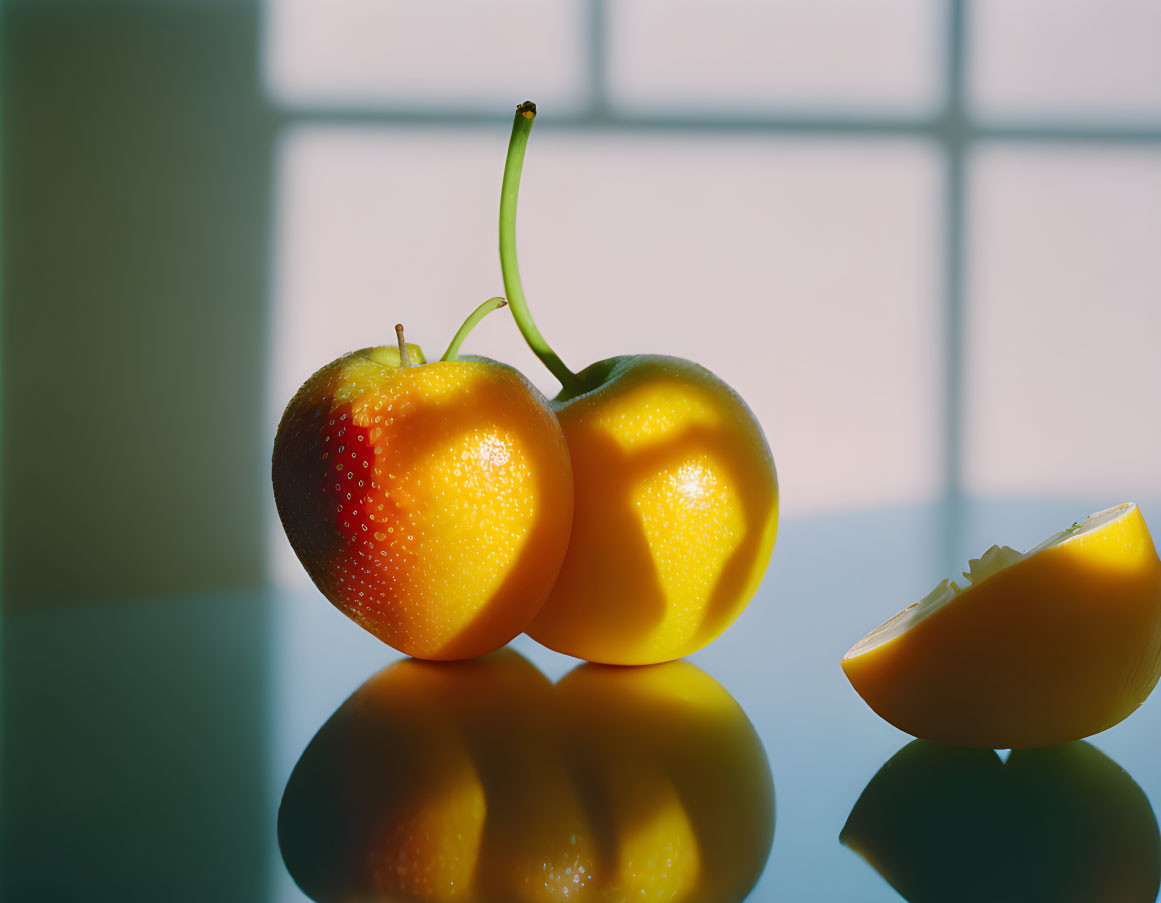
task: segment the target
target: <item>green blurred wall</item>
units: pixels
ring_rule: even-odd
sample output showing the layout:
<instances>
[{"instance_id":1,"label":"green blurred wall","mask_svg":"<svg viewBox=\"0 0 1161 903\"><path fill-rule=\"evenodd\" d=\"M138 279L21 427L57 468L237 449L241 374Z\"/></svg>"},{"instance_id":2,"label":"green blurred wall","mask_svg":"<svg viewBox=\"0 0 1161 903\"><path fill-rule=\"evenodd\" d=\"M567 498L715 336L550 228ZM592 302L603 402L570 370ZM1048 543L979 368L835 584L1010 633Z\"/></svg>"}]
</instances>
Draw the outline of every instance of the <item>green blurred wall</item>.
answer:
<instances>
[{"instance_id":1,"label":"green blurred wall","mask_svg":"<svg viewBox=\"0 0 1161 903\"><path fill-rule=\"evenodd\" d=\"M272 122L259 85L260 11L256 0L83 0L7 0L2 9L2 250L0 295L3 305L2 593L5 611L0 689L0 898L7 900L260 901L267 894L275 808L267 785L269 613L262 583L262 515L270 452L260 434L264 396Z\"/></svg>"},{"instance_id":2,"label":"green blurred wall","mask_svg":"<svg viewBox=\"0 0 1161 903\"><path fill-rule=\"evenodd\" d=\"M3 600L6 609L258 585L262 578L262 498L268 490L268 451L259 440L265 373L272 119L261 93L259 68L260 8L243 0L120 0L8 0L3 9L3 286Z\"/></svg>"}]
</instances>

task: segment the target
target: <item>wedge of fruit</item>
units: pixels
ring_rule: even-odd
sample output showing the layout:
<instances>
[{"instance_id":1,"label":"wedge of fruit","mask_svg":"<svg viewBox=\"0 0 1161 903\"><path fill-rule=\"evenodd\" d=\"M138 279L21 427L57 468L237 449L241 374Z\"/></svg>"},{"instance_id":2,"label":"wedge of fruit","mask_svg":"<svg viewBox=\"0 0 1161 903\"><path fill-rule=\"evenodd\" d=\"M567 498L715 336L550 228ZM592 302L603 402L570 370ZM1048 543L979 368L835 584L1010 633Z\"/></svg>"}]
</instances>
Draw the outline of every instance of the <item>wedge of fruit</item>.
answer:
<instances>
[{"instance_id":1,"label":"wedge of fruit","mask_svg":"<svg viewBox=\"0 0 1161 903\"><path fill-rule=\"evenodd\" d=\"M1134 504L1123 504L1096 514L1055 535L1025 555L1005 547L993 547L969 565L964 586L945 579L931 593L866 636L845 654L841 665L855 689L879 716L911 735L943 744L994 749L1042 747L1085 737L1117 724L1142 704L1161 676L1161 565L1144 520Z\"/></svg>"}]
</instances>

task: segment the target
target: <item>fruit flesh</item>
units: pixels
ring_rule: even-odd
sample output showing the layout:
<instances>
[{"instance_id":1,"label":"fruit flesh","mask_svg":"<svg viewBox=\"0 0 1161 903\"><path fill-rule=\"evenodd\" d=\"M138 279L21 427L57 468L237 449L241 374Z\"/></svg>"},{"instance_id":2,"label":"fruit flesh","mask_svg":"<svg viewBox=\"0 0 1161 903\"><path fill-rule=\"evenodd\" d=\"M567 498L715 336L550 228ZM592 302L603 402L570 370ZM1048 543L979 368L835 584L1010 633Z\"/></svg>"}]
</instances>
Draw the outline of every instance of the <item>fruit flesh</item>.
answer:
<instances>
[{"instance_id":1,"label":"fruit flesh","mask_svg":"<svg viewBox=\"0 0 1161 903\"><path fill-rule=\"evenodd\" d=\"M854 688L881 717L912 735L944 744L988 748L1025 748L1051 745L1092 735L1123 720L1143 702L1161 675L1161 565L1138 508L1126 505L1093 516L1077 529L1065 531L1008 566L986 575L963 590L947 585L876 630L850 650L841 663Z\"/></svg>"},{"instance_id":2,"label":"fruit flesh","mask_svg":"<svg viewBox=\"0 0 1161 903\"><path fill-rule=\"evenodd\" d=\"M527 631L534 639L555 650L591 661L612 664L650 664L683 657L711 642L731 624L756 591L769 561L777 530L778 492L773 460L760 428L739 396L707 370L683 359L659 356L635 356L597 363L579 375L580 384L595 387L572 396L563 392L553 403L572 457L576 501L569 549L550 597Z\"/></svg>"},{"instance_id":3,"label":"fruit flesh","mask_svg":"<svg viewBox=\"0 0 1161 903\"><path fill-rule=\"evenodd\" d=\"M1002 570L1082 532L1099 528L1117 516L1123 506L1093 514L1082 524L1075 524L1066 530L1058 532L1028 553L1021 553L1007 546L992 546L979 558L969 560L969 570L962 574L966 584L962 587L956 580L943 580L924 598L869 634L847 653L847 657L864 652L897 636L954 599L956 595L998 573Z\"/></svg>"},{"instance_id":4,"label":"fruit flesh","mask_svg":"<svg viewBox=\"0 0 1161 903\"><path fill-rule=\"evenodd\" d=\"M548 593L567 544L572 508L571 473L562 434L545 402L518 372L496 363L469 359L398 368L398 350L386 347L352 353L315 374L291 401L278 432L273 467L276 500L288 538L310 576L326 597L349 617L393 647L419 657L449 660L491 652L521 632Z\"/></svg>"}]
</instances>

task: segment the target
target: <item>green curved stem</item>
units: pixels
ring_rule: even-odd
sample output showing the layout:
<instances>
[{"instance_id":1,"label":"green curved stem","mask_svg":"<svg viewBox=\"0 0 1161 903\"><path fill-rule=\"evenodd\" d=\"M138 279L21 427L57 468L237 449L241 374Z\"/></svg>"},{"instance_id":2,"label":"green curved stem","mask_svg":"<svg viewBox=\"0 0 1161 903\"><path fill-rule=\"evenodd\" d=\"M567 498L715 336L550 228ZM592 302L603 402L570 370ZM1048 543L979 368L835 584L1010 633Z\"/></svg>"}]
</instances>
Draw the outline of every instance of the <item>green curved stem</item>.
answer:
<instances>
[{"instance_id":1,"label":"green curved stem","mask_svg":"<svg viewBox=\"0 0 1161 903\"><path fill-rule=\"evenodd\" d=\"M460 347L468 335L485 316L495 310L506 305L507 301L501 297L493 297L482 303L471 313L458 330L441 359L441 361L452 361L456 360Z\"/></svg>"},{"instance_id":2,"label":"green curved stem","mask_svg":"<svg viewBox=\"0 0 1161 903\"><path fill-rule=\"evenodd\" d=\"M535 104L528 101L517 107L504 170L500 208L499 236L500 258L506 295L514 318L520 331L530 348L547 368L561 383L565 389L576 387L578 383L577 377L561 360L544 339L531 316L523 292L517 263L515 225L520 178L526 146L536 112Z\"/></svg>"}]
</instances>

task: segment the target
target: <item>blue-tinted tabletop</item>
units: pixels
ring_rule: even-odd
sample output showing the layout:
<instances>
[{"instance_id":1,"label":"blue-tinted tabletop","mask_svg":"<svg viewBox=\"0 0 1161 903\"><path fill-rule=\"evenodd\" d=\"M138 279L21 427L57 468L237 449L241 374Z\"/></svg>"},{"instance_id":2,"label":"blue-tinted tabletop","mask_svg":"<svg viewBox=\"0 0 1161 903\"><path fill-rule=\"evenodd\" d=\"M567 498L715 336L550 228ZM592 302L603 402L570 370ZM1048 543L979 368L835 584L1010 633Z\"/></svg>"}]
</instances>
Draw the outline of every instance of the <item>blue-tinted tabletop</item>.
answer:
<instances>
[{"instance_id":1,"label":"blue-tinted tabletop","mask_svg":"<svg viewBox=\"0 0 1161 903\"><path fill-rule=\"evenodd\" d=\"M1161 860L1154 812L1161 799L1161 704L1156 693L1126 721L1088 740L1092 748L1011 758L1008 776L997 778L984 756L914 746L867 786L912 739L877 718L850 687L838 663L851 644L995 542L1028 549L1056 530L1123 499L967 500L784 519L766 581L745 612L721 638L689 659L734 698L752 724L765 750L776 796L773 844L751 900L846 901L1029 899L1092 899L1154 899ZM313 591L251 590L190 597L74 605L7 616L3 623L2 896L5 901L102 900L296 901L304 899L283 862L277 839L278 807L292 770L321 726L363 683L401 657L347 620ZM520 637L511 646L555 682L579 664ZM1137 498L1145 518L1157 528L1161 503ZM920 837L898 821L903 810L930 826ZM841 842L839 837L861 797L859 816Z\"/></svg>"}]
</instances>

